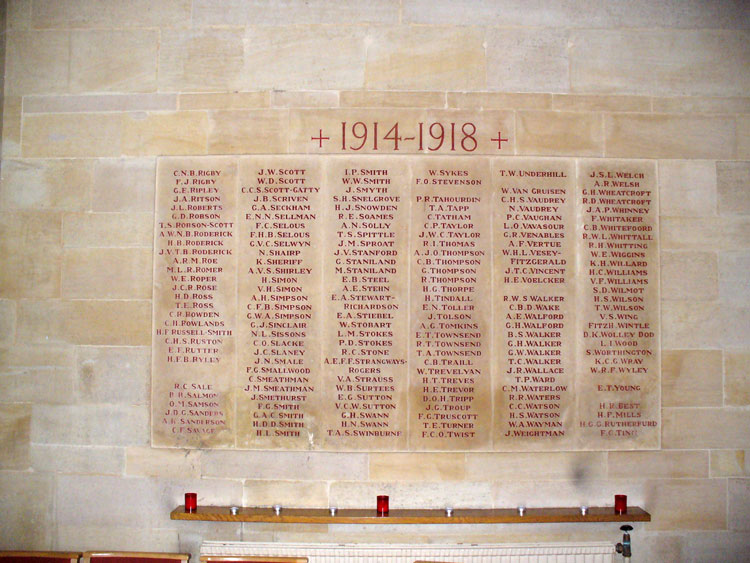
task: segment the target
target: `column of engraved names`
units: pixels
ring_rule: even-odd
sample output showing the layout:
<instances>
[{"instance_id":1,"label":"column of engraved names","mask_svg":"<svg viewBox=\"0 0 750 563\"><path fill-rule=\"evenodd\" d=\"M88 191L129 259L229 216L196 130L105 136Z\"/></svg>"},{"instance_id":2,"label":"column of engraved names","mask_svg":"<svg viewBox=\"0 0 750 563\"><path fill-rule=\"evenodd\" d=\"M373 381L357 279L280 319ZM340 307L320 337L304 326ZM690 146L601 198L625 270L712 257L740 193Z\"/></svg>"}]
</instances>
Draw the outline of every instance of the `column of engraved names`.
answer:
<instances>
[{"instance_id":1,"label":"column of engraved names","mask_svg":"<svg viewBox=\"0 0 750 563\"><path fill-rule=\"evenodd\" d=\"M575 173L571 163L548 159L522 160L500 159L492 161L496 186L495 221L495 284L500 289L496 294L496 336L503 358L499 364L495 446L522 449L541 449L568 443L572 440L570 410L572 399L574 348L572 341L574 328L572 315L575 292L571 281L575 271L573 222Z\"/></svg>"},{"instance_id":2,"label":"column of engraved names","mask_svg":"<svg viewBox=\"0 0 750 563\"><path fill-rule=\"evenodd\" d=\"M241 163L239 207L241 240L244 246L239 262L239 293L244 313L237 328L241 331L238 382L242 391L238 404L238 444L243 446L296 448L309 448L310 437L316 435L317 423L314 400L319 373L318 300L321 272L319 257L320 181L320 164L308 158L275 156L242 159Z\"/></svg>"},{"instance_id":3,"label":"column of engraved names","mask_svg":"<svg viewBox=\"0 0 750 563\"><path fill-rule=\"evenodd\" d=\"M490 291L491 239L489 216L491 192L486 159L454 159L415 159L413 166L411 258L412 262L411 289L411 342L410 365L411 391L410 447L429 449L469 449L489 446L491 415L491 396L489 360L490 308L486 305Z\"/></svg>"},{"instance_id":4,"label":"column of engraved names","mask_svg":"<svg viewBox=\"0 0 750 563\"><path fill-rule=\"evenodd\" d=\"M580 320L581 356L581 386L580 425L588 441L614 447L619 443L646 445L658 443L657 419L658 415L658 255L656 236L656 208L653 165L637 165L616 161L584 163L581 170L581 205L583 216L582 236L584 273L582 288L583 313Z\"/></svg>"},{"instance_id":5,"label":"column of engraved names","mask_svg":"<svg viewBox=\"0 0 750 563\"><path fill-rule=\"evenodd\" d=\"M195 445L232 440L228 435L217 439L218 432L227 428L232 407L227 394L229 382L224 375L234 365L234 242L235 234L234 213L235 165L225 160L209 162L159 161L155 234L153 367L156 380L153 386L154 418L162 422L154 430L155 440L163 439L174 445Z\"/></svg>"},{"instance_id":6,"label":"column of engraved names","mask_svg":"<svg viewBox=\"0 0 750 563\"><path fill-rule=\"evenodd\" d=\"M403 449L406 445L405 419L406 359L405 327L406 323L406 257L405 246L407 241L406 204L403 194L408 181L407 169L402 161L378 158L338 159L330 160L327 173L329 193L325 255L324 292L327 334L324 350L324 373L326 389L324 440L330 448Z\"/></svg>"}]
</instances>

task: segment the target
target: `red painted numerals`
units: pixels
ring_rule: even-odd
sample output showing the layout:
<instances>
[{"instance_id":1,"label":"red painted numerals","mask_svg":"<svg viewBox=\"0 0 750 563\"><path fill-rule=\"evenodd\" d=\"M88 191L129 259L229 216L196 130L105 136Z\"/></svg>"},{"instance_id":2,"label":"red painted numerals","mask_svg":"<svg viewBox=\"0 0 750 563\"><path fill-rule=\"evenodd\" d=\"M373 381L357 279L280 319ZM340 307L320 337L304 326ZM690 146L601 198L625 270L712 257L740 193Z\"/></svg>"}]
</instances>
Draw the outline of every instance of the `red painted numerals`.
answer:
<instances>
[{"instance_id":1,"label":"red painted numerals","mask_svg":"<svg viewBox=\"0 0 750 563\"><path fill-rule=\"evenodd\" d=\"M378 122L367 123L362 121L350 122L342 121L341 126L341 151L382 150L398 151L403 148L414 150L412 143L416 144L418 151L436 152L441 150L452 152L473 152L479 147L476 136L477 128L473 122L458 123L454 122L418 122L415 134L408 136L403 134L398 122L389 127ZM404 147L405 143L411 146Z\"/></svg>"}]
</instances>

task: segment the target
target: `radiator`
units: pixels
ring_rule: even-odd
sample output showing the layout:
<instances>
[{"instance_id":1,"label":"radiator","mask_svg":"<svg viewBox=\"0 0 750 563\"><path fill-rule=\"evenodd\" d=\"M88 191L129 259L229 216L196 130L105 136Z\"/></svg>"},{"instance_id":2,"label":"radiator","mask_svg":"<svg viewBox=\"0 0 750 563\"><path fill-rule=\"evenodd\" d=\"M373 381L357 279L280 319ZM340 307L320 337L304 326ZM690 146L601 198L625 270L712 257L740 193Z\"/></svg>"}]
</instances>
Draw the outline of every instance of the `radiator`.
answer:
<instances>
[{"instance_id":1,"label":"radiator","mask_svg":"<svg viewBox=\"0 0 750 563\"><path fill-rule=\"evenodd\" d=\"M244 555L309 557L309 563L413 563L417 560L439 561L449 563L612 563L614 559L614 547L612 543L604 542L527 544L372 544L270 543L205 541L201 546L200 555L225 555L240 556Z\"/></svg>"}]
</instances>

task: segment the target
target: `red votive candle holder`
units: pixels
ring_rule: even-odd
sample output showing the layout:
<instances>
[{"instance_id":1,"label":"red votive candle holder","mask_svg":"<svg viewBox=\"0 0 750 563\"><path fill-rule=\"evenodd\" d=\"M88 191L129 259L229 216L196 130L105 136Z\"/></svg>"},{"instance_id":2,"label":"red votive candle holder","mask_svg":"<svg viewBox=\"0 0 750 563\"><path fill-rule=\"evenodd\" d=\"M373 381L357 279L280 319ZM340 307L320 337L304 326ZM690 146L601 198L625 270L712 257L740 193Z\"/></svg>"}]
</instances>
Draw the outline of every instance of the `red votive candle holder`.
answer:
<instances>
[{"instance_id":1,"label":"red votive candle holder","mask_svg":"<svg viewBox=\"0 0 750 563\"><path fill-rule=\"evenodd\" d=\"M627 495L617 494L614 498L614 512L619 515L627 513Z\"/></svg>"},{"instance_id":2,"label":"red votive candle holder","mask_svg":"<svg viewBox=\"0 0 750 563\"><path fill-rule=\"evenodd\" d=\"M386 495L377 495L377 512L378 516L384 516L388 515L389 511L389 497Z\"/></svg>"},{"instance_id":3,"label":"red votive candle holder","mask_svg":"<svg viewBox=\"0 0 750 563\"><path fill-rule=\"evenodd\" d=\"M185 512L191 513L196 512L197 508L197 493L185 493Z\"/></svg>"}]
</instances>

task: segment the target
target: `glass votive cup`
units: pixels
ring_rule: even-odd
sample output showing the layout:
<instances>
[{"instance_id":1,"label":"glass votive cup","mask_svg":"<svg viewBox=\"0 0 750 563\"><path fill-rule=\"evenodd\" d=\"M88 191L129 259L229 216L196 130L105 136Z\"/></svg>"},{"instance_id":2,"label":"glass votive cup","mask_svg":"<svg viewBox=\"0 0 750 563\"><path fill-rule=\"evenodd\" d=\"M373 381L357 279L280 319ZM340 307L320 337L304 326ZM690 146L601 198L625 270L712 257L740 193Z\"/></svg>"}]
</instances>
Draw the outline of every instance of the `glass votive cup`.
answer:
<instances>
[{"instance_id":1,"label":"glass votive cup","mask_svg":"<svg viewBox=\"0 0 750 563\"><path fill-rule=\"evenodd\" d=\"M377 515L382 516L388 515L389 511L389 495L378 495L377 498L376 509L377 507Z\"/></svg>"},{"instance_id":2,"label":"glass votive cup","mask_svg":"<svg viewBox=\"0 0 750 563\"><path fill-rule=\"evenodd\" d=\"M192 513L196 512L197 508L197 493L192 493L188 492L190 493L185 493L185 512Z\"/></svg>"},{"instance_id":3,"label":"glass votive cup","mask_svg":"<svg viewBox=\"0 0 750 563\"><path fill-rule=\"evenodd\" d=\"M620 494L616 494L614 498L614 512L619 515L627 513L627 496Z\"/></svg>"}]
</instances>

